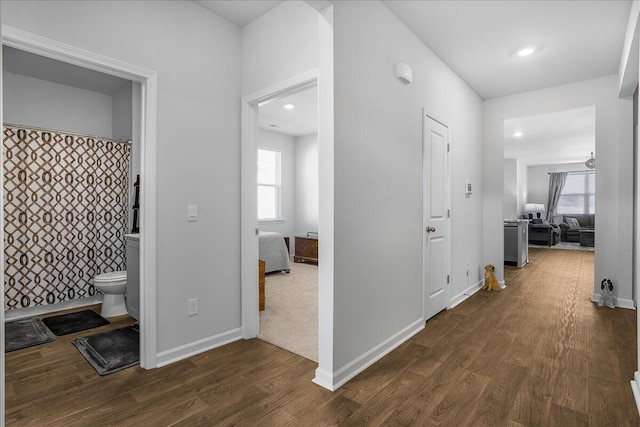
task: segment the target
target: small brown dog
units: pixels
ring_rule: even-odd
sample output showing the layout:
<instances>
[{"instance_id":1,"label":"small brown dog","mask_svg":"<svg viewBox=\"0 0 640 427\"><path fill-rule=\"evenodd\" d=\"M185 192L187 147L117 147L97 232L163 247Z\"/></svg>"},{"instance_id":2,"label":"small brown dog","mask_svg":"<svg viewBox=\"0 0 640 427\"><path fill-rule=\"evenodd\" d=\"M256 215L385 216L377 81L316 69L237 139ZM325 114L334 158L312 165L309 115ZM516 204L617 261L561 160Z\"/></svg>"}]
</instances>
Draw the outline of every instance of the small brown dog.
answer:
<instances>
[{"instance_id":1,"label":"small brown dog","mask_svg":"<svg viewBox=\"0 0 640 427\"><path fill-rule=\"evenodd\" d=\"M502 290L494 274L495 269L494 265L489 264L485 266L485 277L484 284L481 289L487 289L488 291L497 290Z\"/></svg>"}]
</instances>

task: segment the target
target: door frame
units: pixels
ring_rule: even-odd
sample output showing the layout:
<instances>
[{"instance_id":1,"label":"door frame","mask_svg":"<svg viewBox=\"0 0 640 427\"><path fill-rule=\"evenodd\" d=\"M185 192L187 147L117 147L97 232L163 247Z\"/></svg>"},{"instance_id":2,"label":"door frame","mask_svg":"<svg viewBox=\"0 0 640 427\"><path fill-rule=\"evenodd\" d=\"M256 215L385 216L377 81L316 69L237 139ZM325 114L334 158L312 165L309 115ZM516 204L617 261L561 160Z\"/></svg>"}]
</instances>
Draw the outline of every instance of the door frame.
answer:
<instances>
[{"instance_id":1,"label":"door frame","mask_svg":"<svg viewBox=\"0 0 640 427\"><path fill-rule=\"evenodd\" d=\"M447 248L446 253L446 271L450 278L448 285L445 290L447 303L446 309L451 309L451 292L452 280L451 276L452 264L452 247L451 224L452 220L451 207L451 190L452 186L451 159L451 127L445 123L449 122L436 114L424 108L422 110L422 126L423 130L422 143L422 163L424 166L424 143L426 136L424 132L425 127L424 122L428 117L446 127L447 129L447 141L449 148L447 155L447 175L444 181L447 185L446 192L446 203L449 214L446 223ZM423 199L422 226L422 262L423 266L422 270L423 306L423 316L425 323L428 319L426 316L427 308L425 303L427 290L425 285L426 267L424 260L426 251L427 234L425 230L425 217L426 213L424 209L427 189L424 185L426 172L423 165L422 172L422 184L423 188L422 195Z\"/></svg>"},{"instance_id":2,"label":"door frame","mask_svg":"<svg viewBox=\"0 0 640 427\"><path fill-rule=\"evenodd\" d=\"M257 126L258 106L283 96L299 92L312 87L317 87L319 72L317 68L249 95L242 98L241 172L241 317L242 321L241 334L244 339L256 338L259 329L258 288L258 241L256 237L258 232L257 205Z\"/></svg>"},{"instance_id":3,"label":"door frame","mask_svg":"<svg viewBox=\"0 0 640 427\"><path fill-rule=\"evenodd\" d=\"M140 366L146 369L156 368L157 339L156 328L156 141L157 115L157 72L146 69L19 29L3 24L1 30L1 44L78 66L140 83L141 87L140 126L141 159L140 172L141 177L140 226ZM4 324L4 291L0 297L0 303L3 307L0 311L0 320ZM4 275L4 252L0 250L0 276ZM0 200L0 219L3 223L3 204ZM4 367L4 349L0 352L1 366ZM4 420L4 398L2 398L2 410L0 420ZM4 238L2 226L0 230L0 240ZM2 389L4 389L4 374L2 376Z\"/></svg>"}]
</instances>

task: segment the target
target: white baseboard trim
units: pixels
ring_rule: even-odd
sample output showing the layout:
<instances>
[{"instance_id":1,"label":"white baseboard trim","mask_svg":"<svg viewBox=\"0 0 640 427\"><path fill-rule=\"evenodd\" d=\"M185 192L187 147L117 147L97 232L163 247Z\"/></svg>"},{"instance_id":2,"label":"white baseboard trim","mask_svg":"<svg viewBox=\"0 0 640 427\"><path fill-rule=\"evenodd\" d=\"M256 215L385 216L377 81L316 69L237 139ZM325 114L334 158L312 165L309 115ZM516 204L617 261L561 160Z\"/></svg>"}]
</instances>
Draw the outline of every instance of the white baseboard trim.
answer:
<instances>
[{"instance_id":1,"label":"white baseboard trim","mask_svg":"<svg viewBox=\"0 0 640 427\"><path fill-rule=\"evenodd\" d=\"M317 368L315 372L315 377L312 382L322 387L331 391L336 391L333 387L333 378L330 372Z\"/></svg>"},{"instance_id":2,"label":"white baseboard trim","mask_svg":"<svg viewBox=\"0 0 640 427\"><path fill-rule=\"evenodd\" d=\"M636 371L634 374L634 379L631 383L633 394L639 414L640 414L640 372Z\"/></svg>"},{"instance_id":3,"label":"white baseboard trim","mask_svg":"<svg viewBox=\"0 0 640 427\"><path fill-rule=\"evenodd\" d=\"M60 311L89 306L102 303L102 294L97 294L90 297L70 300L59 303L26 308L19 308L5 311L5 321L8 321L20 319L28 317L43 315Z\"/></svg>"},{"instance_id":4,"label":"white baseboard trim","mask_svg":"<svg viewBox=\"0 0 640 427\"><path fill-rule=\"evenodd\" d=\"M618 298L617 301L616 307L619 308L623 308L628 309L635 310L636 308L634 301L630 299ZM600 298L600 294L594 292L592 295L591 301L596 303L599 302Z\"/></svg>"},{"instance_id":5,"label":"white baseboard trim","mask_svg":"<svg viewBox=\"0 0 640 427\"><path fill-rule=\"evenodd\" d=\"M483 285L484 280L482 280L469 287L459 294L453 297L448 308L451 309L455 307L479 291Z\"/></svg>"},{"instance_id":6,"label":"white baseboard trim","mask_svg":"<svg viewBox=\"0 0 640 427\"><path fill-rule=\"evenodd\" d=\"M159 352L156 357L157 367L161 367L187 358L241 339L241 328L237 328L232 330L228 331L209 337L165 351Z\"/></svg>"},{"instance_id":7,"label":"white baseboard trim","mask_svg":"<svg viewBox=\"0 0 640 427\"><path fill-rule=\"evenodd\" d=\"M311 381L331 391L337 390L351 379L386 355L406 341L425 327L425 322L422 317L378 345L347 364L332 374L332 373L321 370L320 368L316 369L316 377Z\"/></svg>"}]
</instances>

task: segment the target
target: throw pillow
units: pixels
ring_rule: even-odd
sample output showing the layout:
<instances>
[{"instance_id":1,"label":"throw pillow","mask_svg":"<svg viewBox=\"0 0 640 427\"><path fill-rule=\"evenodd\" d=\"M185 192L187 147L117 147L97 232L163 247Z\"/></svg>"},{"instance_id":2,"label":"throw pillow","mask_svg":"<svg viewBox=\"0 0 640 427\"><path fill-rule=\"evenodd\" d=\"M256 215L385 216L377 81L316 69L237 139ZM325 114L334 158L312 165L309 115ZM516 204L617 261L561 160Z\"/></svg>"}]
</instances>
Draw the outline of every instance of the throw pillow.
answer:
<instances>
[{"instance_id":1,"label":"throw pillow","mask_svg":"<svg viewBox=\"0 0 640 427\"><path fill-rule=\"evenodd\" d=\"M580 227L580 225L577 219L575 218L565 218L565 222L566 222L570 229L579 229Z\"/></svg>"}]
</instances>

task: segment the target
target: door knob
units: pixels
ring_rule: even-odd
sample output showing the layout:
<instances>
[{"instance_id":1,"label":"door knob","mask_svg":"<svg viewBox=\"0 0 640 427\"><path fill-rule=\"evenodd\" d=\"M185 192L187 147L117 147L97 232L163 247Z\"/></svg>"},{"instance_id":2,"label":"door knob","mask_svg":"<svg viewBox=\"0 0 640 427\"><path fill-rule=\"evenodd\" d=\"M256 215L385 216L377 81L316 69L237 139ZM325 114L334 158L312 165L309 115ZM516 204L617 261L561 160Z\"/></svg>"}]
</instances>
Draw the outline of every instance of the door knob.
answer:
<instances>
[{"instance_id":1,"label":"door knob","mask_svg":"<svg viewBox=\"0 0 640 427\"><path fill-rule=\"evenodd\" d=\"M436 228L434 227L429 226L426 228L426 232L435 232L436 230Z\"/></svg>"}]
</instances>

